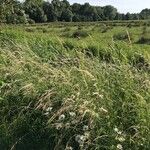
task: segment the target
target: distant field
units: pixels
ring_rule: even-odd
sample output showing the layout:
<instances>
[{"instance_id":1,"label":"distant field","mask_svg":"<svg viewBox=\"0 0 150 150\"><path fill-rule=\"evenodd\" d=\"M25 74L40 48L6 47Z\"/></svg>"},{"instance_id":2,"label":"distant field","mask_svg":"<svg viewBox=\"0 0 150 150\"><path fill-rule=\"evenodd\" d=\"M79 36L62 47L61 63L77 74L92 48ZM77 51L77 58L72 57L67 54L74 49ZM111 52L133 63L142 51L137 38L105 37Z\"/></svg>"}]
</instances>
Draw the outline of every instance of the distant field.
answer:
<instances>
[{"instance_id":1,"label":"distant field","mask_svg":"<svg viewBox=\"0 0 150 150\"><path fill-rule=\"evenodd\" d=\"M116 21L114 22L62 23L37 24L27 25L9 25L1 24L0 29L0 150L73 150L146 150L150 149L150 21Z\"/></svg>"}]
</instances>

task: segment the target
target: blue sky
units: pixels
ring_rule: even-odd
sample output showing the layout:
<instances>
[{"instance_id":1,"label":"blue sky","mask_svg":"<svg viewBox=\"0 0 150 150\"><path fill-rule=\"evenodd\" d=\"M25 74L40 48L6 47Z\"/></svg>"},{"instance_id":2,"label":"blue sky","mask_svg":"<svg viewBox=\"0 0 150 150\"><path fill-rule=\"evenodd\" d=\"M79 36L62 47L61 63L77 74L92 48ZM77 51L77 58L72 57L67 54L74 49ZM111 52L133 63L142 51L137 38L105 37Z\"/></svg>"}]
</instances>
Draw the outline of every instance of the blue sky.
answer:
<instances>
[{"instance_id":1,"label":"blue sky","mask_svg":"<svg viewBox=\"0 0 150 150\"><path fill-rule=\"evenodd\" d=\"M118 10L118 11L122 13L126 13L128 12L132 13L136 12L135 13L139 12L143 9L146 8L150 8L150 0L68 0L71 4L76 2L77 3L83 3L88 2L92 5L98 5L100 6L111 5L115 6ZM19 0L22 1L24 0Z\"/></svg>"}]
</instances>

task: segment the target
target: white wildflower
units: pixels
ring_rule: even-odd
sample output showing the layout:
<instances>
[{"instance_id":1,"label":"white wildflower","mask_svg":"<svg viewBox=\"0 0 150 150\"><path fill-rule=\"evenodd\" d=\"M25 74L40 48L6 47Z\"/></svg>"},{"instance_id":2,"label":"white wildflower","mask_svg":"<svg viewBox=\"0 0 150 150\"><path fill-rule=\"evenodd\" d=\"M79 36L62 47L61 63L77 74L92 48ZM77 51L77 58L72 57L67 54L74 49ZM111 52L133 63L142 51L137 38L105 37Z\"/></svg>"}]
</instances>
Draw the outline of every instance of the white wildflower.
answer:
<instances>
[{"instance_id":1,"label":"white wildflower","mask_svg":"<svg viewBox=\"0 0 150 150\"><path fill-rule=\"evenodd\" d=\"M85 136L81 135L80 138L80 140L85 141L86 140Z\"/></svg>"},{"instance_id":2,"label":"white wildflower","mask_svg":"<svg viewBox=\"0 0 150 150\"><path fill-rule=\"evenodd\" d=\"M57 125L56 123L56 129L59 130L62 128L63 128L63 124L62 123L58 123Z\"/></svg>"},{"instance_id":3,"label":"white wildflower","mask_svg":"<svg viewBox=\"0 0 150 150\"><path fill-rule=\"evenodd\" d=\"M117 134L121 135L122 134L121 130L120 132L118 128L114 128L114 130Z\"/></svg>"},{"instance_id":4,"label":"white wildflower","mask_svg":"<svg viewBox=\"0 0 150 150\"><path fill-rule=\"evenodd\" d=\"M45 112L44 115L48 116L49 114L49 112Z\"/></svg>"},{"instance_id":5,"label":"white wildflower","mask_svg":"<svg viewBox=\"0 0 150 150\"><path fill-rule=\"evenodd\" d=\"M81 145L83 145L84 141L85 143L86 137L83 135L78 135L75 137L75 141L79 143Z\"/></svg>"},{"instance_id":6,"label":"white wildflower","mask_svg":"<svg viewBox=\"0 0 150 150\"><path fill-rule=\"evenodd\" d=\"M96 87L97 87L97 83L94 83L93 86Z\"/></svg>"},{"instance_id":7,"label":"white wildflower","mask_svg":"<svg viewBox=\"0 0 150 150\"><path fill-rule=\"evenodd\" d=\"M123 133L120 131L116 132L120 135Z\"/></svg>"},{"instance_id":8,"label":"white wildflower","mask_svg":"<svg viewBox=\"0 0 150 150\"><path fill-rule=\"evenodd\" d=\"M89 138L90 134L89 132L85 132L84 135L86 138L87 140Z\"/></svg>"},{"instance_id":9,"label":"white wildflower","mask_svg":"<svg viewBox=\"0 0 150 150\"><path fill-rule=\"evenodd\" d=\"M77 97L74 95L72 95L71 98L74 99Z\"/></svg>"},{"instance_id":10,"label":"white wildflower","mask_svg":"<svg viewBox=\"0 0 150 150\"><path fill-rule=\"evenodd\" d=\"M78 122L79 121L75 119L71 121L71 124L77 124Z\"/></svg>"},{"instance_id":11,"label":"white wildflower","mask_svg":"<svg viewBox=\"0 0 150 150\"><path fill-rule=\"evenodd\" d=\"M78 142L80 139L80 135L78 135L75 137L75 141Z\"/></svg>"},{"instance_id":12,"label":"white wildflower","mask_svg":"<svg viewBox=\"0 0 150 150\"><path fill-rule=\"evenodd\" d=\"M115 126L114 130L117 134L119 131L120 130L116 127Z\"/></svg>"},{"instance_id":13,"label":"white wildflower","mask_svg":"<svg viewBox=\"0 0 150 150\"><path fill-rule=\"evenodd\" d=\"M76 113L74 112L69 112L69 114L71 117L75 117L76 115Z\"/></svg>"},{"instance_id":14,"label":"white wildflower","mask_svg":"<svg viewBox=\"0 0 150 150\"><path fill-rule=\"evenodd\" d=\"M123 148L121 144L118 144L117 147L117 149L122 150Z\"/></svg>"},{"instance_id":15,"label":"white wildflower","mask_svg":"<svg viewBox=\"0 0 150 150\"><path fill-rule=\"evenodd\" d=\"M118 141L123 142L125 141L125 138L123 137L118 137Z\"/></svg>"},{"instance_id":16,"label":"white wildflower","mask_svg":"<svg viewBox=\"0 0 150 150\"><path fill-rule=\"evenodd\" d=\"M67 146L65 150L73 150L73 149L70 145L68 148Z\"/></svg>"},{"instance_id":17,"label":"white wildflower","mask_svg":"<svg viewBox=\"0 0 150 150\"><path fill-rule=\"evenodd\" d=\"M86 131L90 128L86 125L83 126L83 131Z\"/></svg>"},{"instance_id":18,"label":"white wildflower","mask_svg":"<svg viewBox=\"0 0 150 150\"><path fill-rule=\"evenodd\" d=\"M122 136L114 138L120 142L124 142L125 140L126 139Z\"/></svg>"},{"instance_id":19,"label":"white wildflower","mask_svg":"<svg viewBox=\"0 0 150 150\"><path fill-rule=\"evenodd\" d=\"M46 112L51 112L53 108L52 107L48 107L46 110Z\"/></svg>"},{"instance_id":20,"label":"white wildflower","mask_svg":"<svg viewBox=\"0 0 150 150\"><path fill-rule=\"evenodd\" d=\"M99 92L93 92L93 96L95 96L99 95Z\"/></svg>"},{"instance_id":21,"label":"white wildflower","mask_svg":"<svg viewBox=\"0 0 150 150\"><path fill-rule=\"evenodd\" d=\"M80 95L80 92L77 92L77 97L81 96Z\"/></svg>"},{"instance_id":22,"label":"white wildflower","mask_svg":"<svg viewBox=\"0 0 150 150\"><path fill-rule=\"evenodd\" d=\"M101 93L100 95L99 92L93 92L93 96L97 96L102 99L104 97Z\"/></svg>"},{"instance_id":23,"label":"white wildflower","mask_svg":"<svg viewBox=\"0 0 150 150\"><path fill-rule=\"evenodd\" d=\"M67 129L70 128L70 123L66 123L65 126Z\"/></svg>"},{"instance_id":24,"label":"white wildflower","mask_svg":"<svg viewBox=\"0 0 150 150\"><path fill-rule=\"evenodd\" d=\"M65 119L65 115L63 114L59 116L59 121L61 121Z\"/></svg>"},{"instance_id":25,"label":"white wildflower","mask_svg":"<svg viewBox=\"0 0 150 150\"><path fill-rule=\"evenodd\" d=\"M98 96L101 98L101 100L104 96L102 94Z\"/></svg>"}]
</instances>

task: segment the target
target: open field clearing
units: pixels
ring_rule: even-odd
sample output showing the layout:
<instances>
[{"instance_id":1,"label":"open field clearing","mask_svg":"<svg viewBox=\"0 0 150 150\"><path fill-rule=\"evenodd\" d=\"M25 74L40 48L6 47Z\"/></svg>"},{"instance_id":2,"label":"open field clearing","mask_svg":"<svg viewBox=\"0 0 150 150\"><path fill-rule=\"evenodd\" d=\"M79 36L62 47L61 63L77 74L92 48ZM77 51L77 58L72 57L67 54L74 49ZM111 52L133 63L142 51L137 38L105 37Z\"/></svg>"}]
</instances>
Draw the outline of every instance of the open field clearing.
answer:
<instances>
[{"instance_id":1,"label":"open field clearing","mask_svg":"<svg viewBox=\"0 0 150 150\"><path fill-rule=\"evenodd\" d=\"M146 21L130 21L126 22L122 21L110 22L83 23L56 23L44 24L22 25L0 25L0 150L118 150L150 150L150 22Z\"/></svg>"}]
</instances>

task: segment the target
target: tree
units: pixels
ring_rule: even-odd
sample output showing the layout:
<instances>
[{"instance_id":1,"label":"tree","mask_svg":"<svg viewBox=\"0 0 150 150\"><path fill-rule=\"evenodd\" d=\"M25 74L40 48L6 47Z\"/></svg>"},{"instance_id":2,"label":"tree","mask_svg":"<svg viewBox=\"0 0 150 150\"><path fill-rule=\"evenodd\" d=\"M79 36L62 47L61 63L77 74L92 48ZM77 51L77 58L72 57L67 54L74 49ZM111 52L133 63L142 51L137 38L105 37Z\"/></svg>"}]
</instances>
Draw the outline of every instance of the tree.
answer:
<instances>
[{"instance_id":1,"label":"tree","mask_svg":"<svg viewBox=\"0 0 150 150\"><path fill-rule=\"evenodd\" d=\"M31 5L37 6L41 6L44 1L42 0L25 0L24 5L27 6L33 6Z\"/></svg>"},{"instance_id":2,"label":"tree","mask_svg":"<svg viewBox=\"0 0 150 150\"><path fill-rule=\"evenodd\" d=\"M140 14L140 18L143 19L150 19L150 9L145 9L141 11Z\"/></svg>"},{"instance_id":3,"label":"tree","mask_svg":"<svg viewBox=\"0 0 150 150\"><path fill-rule=\"evenodd\" d=\"M104 8L104 14L105 20L111 20L115 19L117 13L117 9L110 5L106 6Z\"/></svg>"},{"instance_id":4,"label":"tree","mask_svg":"<svg viewBox=\"0 0 150 150\"><path fill-rule=\"evenodd\" d=\"M81 5L77 3L75 3L71 6L73 14L80 14Z\"/></svg>"},{"instance_id":5,"label":"tree","mask_svg":"<svg viewBox=\"0 0 150 150\"><path fill-rule=\"evenodd\" d=\"M62 12L61 1L59 0L52 0L51 5L52 3L53 14L56 22L57 21L60 19Z\"/></svg>"},{"instance_id":6,"label":"tree","mask_svg":"<svg viewBox=\"0 0 150 150\"><path fill-rule=\"evenodd\" d=\"M75 22L80 22L81 20L80 15L76 14L74 14L72 18L72 21Z\"/></svg>"},{"instance_id":7,"label":"tree","mask_svg":"<svg viewBox=\"0 0 150 150\"><path fill-rule=\"evenodd\" d=\"M125 15L125 19L128 20L132 20L132 16L129 12Z\"/></svg>"},{"instance_id":8,"label":"tree","mask_svg":"<svg viewBox=\"0 0 150 150\"><path fill-rule=\"evenodd\" d=\"M63 11L61 15L61 21L71 22L72 20L73 15L71 11L68 9L67 9Z\"/></svg>"},{"instance_id":9,"label":"tree","mask_svg":"<svg viewBox=\"0 0 150 150\"><path fill-rule=\"evenodd\" d=\"M44 12L42 6L43 0L26 0L24 3L24 5L25 13L29 15L29 18L33 20L38 23L46 22L47 21L47 17Z\"/></svg>"},{"instance_id":10,"label":"tree","mask_svg":"<svg viewBox=\"0 0 150 150\"><path fill-rule=\"evenodd\" d=\"M70 3L66 0L62 0L61 3L62 8L65 9L70 9Z\"/></svg>"},{"instance_id":11,"label":"tree","mask_svg":"<svg viewBox=\"0 0 150 150\"><path fill-rule=\"evenodd\" d=\"M133 21L134 20L139 20L139 14L133 13L135 14L132 14Z\"/></svg>"},{"instance_id":12,"label":"tree","mask_svg":"<svg viewBox=\"0 0 150 150\"><path fill-rule=\"evenodd\" d=\"M99 21L104 20L104 13L102 7L98 6L95 7L95 8L97 12L98 16L98 20L101 20Z\"/></svg>"},{"instance_id":13,"label":"tree","mask_svg":"<svg viewBox=\"0 0 150 150\"><path fill-rule=\"evenodd\" d=\"M20 1L14 0L1 0L0 3L0 22L13 23L27 23L27 18L22 6L22 3L18 2Z\"/></svg>"},{"instance_id":14,"label":"tree","mask_svg":"<svg viewBox=\"0 0 150 150\"><path fill-rule=\"evenodd\" d=\"M49 2L45 0L26 0L22 3L16 0L0 0L0 22L13 23L22 23L33 22L42 23L48 21L48 22L55 21L65 21L69 22L73 21L77 22L84 21L93 21L114 20L131 20L146 19L150 19L150 9L145 9L140 12L140 14L136 13L134 14L126 13L128 14L119 13L118 14L117 9L110 5L104 7L96 6L92 6L88 3L83 4L83 5L76 3L75 2L72 6L68 1L69 0L51 0L51 2Z\"/></svg>"}]
</instances>

